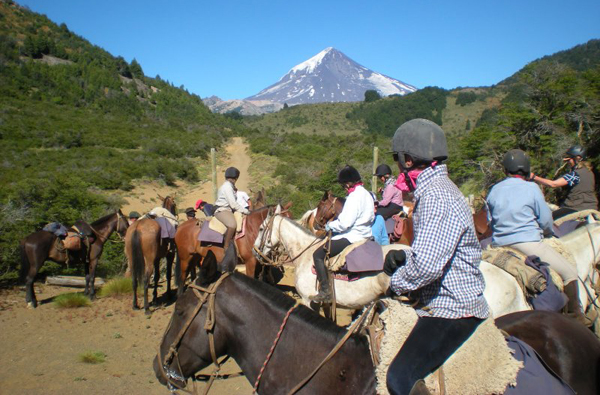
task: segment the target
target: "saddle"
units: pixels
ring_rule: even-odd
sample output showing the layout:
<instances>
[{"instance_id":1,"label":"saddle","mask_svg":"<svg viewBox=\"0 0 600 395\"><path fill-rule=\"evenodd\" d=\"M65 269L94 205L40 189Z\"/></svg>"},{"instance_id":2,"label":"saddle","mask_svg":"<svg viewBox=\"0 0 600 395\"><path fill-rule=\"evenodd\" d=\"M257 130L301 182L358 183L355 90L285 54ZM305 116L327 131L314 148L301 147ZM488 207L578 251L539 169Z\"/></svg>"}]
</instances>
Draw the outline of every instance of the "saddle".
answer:
<instances>
[{"instance_id":1,"label":"saddle","mask_svg":"<svg viewBox=\"0 0 600 395\"><path fill-rule=\"evenodd\" d=\"M405 212L401 212L401 213L394 215L386 220L385 223L386 231L392 240L395 241L400 240L406 228L406 222L408 218Z\"/></svg>"},{"instance_id":2,"label":"saddle","mask_svg":"<svg viewBox=\"0 0 600 395\"><path fill-rule=\"evenodd\" d=\"M198 239L200 242L222 244L223 242L224 235L228 228L214 216L206 220L202 225L201 231L199 232ZM245 236L246 216L238 212L237 211L234 215L237 227L236 232L235 239Z\"/></svg>"},{"instance_id":3,"label":"saddle","mask_svg":"<svg viewBox=\"0 0 600 395\"><path fill-rule=\"evenodd\" d=\"M371 239L366 239L352 244L347 247L339 254L330 258L326 264L329 270L333 272L344 271L353 273L362 272L383 271L383 251L380 245Z\"/></svg>"},{"instance_id":4,"label":"saddle","mask_svg":"<svg viewBox=\"0 0 600 395\"><path fill-rule=\"evenodd\" d=\"M502 333L494 324L494 320L490 318L480 324L474 333L445 363L440 369L425 378L426 385L432 393L465 394L503 393L507 386L516 384L517 375L522 366L520 362L514 359ZM367 327L373 359L376 366L377 394L387 394L386 377L389 366L418 320L416 312L411 306L394 299L384 299L378 311L373 312L373 318Z\"/></svg>"},{"instance_id":5,"label":"saddle","mask_svg":"<svg viewBox=\"0 0 600 395\"><path fill-rule=\"evenodd\" d=\"M43 227L43 230L54 234L59 238L63 238L67 236L67 229L65 226L58 222L51 222L53 223L49 223Z\"/></svg>"}]
</instances>

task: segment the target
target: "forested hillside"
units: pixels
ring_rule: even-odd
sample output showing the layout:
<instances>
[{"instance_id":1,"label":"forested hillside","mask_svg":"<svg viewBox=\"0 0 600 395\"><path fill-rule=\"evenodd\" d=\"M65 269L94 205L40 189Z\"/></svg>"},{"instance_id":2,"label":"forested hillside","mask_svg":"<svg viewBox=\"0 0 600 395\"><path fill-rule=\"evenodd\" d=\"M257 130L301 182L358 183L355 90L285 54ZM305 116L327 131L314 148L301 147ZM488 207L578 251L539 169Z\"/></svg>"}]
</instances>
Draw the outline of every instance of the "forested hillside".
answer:
<instances>
[{"instance_id":1,"label":"forested hillside","mask_svg":"<svg viewBox=\"0 0 600 395\"><path fill-rule=\"evenodd\" d=\"M63 24L58 26L44 16L32 12L11 1L1 0L0 6L0 164L0 279L15 279L18 240L47 222L58 221L69 224L80 218L91 221L120 206L117 190L131 189L133 179L146 178L171 183L178 179L193 181L200 180L194 163L206 157L210 147L219 147L225 138L238 133L241 126L225 117L212 114L203 104L199 97L156 76L151 78L144 75L142 67L135 59L129 63L88 42L71 31ZM115 251L107 251L106 259L120 254L121 245L115 245Z\"/></svg>"},{"instance_id":2,"label":"forested hillside","mask_svg":"<svg viewBox=\"0 0 600 395\"><path fill-rule=\"evenodd\" d=\"M533 62L511 77L492 87L460 88L450 91L434 87L428 87L404 96L390 97L358 103L328 104L327 111L323 105L289 107L276 114L269 114L244 120L249 126L268 131L251 140L255 151L264 153L267 146L292 146L298 144L303 147L299 155L303 158L313 155L311 174L324 175L337 161L354 164L366 170L362 174L367 176L370 145L377 144L383 153L390 149L391 137L399 125L408 120L418 117L427 118L441 125L447 133L450 152L449 164L451 176L466 194L481 194L502 177L500 158L509 148L521 148L531 155L536 173L552 178L567 147L576 143L586 145L590 157L596 168L600 165L598 156L600 149L600 40L593 40L587 43ZM315 196L319 193L313 183L301 185L296 180L304 167L297 164L282 173L282 164L278 168L281 183L290 189L293 184L300 194ZM275 150L271 154L288 163L292 150ZM554 191L547 191L549 201L555 200ZM336 128L351 135L336 136ZM322 117L337 121L323 124ZM389 163L390 159L384 156L379 161ZM356 143L355 149L346 149Z\"/></svg>"}]
</instances>

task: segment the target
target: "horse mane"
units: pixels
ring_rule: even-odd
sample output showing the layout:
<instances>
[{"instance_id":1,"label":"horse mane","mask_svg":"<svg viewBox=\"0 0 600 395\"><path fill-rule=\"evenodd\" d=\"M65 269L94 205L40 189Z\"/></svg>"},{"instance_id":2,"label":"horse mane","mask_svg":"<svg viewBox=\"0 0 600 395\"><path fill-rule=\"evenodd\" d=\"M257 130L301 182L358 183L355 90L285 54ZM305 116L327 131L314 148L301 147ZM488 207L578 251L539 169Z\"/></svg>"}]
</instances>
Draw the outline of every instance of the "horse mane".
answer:
<instances>
[{"instance_id":1,"label":"horse mane","mask_svg":"<svg viewBox=\"0 0 600 395\"><path fill-rule=\"evenodd\" d=\"M95 226L105 222L111 217L115 215L115 213L111 213L111 214L106 215L95 221L90 224L93 226Z\"/></svg>"},{"instance_id":2,"label":"horse mane","mask_svg":"<svg viewBox=\"0 0 600 395\"><path fill-rule=\"evenodd\" d=\"M285 219L289 223L296 228L300 230L307 235L314 237L316 236L311 232L311 231L304 227L302 225L291 219L290 218L282 217L282 219Z\"/></svg>"},{"instance_id":3,"label":"horse mane","mask_svg":"<svg viewBox=\"0 0 600 395\"><path fill-rule=\"evenodd\" d=\"M276 288L263 282L250 278L243 274L236 272L232 274L234 281L243 287L244 290L252 293L254 297L285 315L290 308L294 306L295 300ZM323 317L307 307L301 304L294 312L293 315L302 322L317 330L325 334L336 338L341 334L345 332L344 328L338 326L332 321ZM366 341L363 336L357 335L351 336Z\"/></svg>"}]
</instances>

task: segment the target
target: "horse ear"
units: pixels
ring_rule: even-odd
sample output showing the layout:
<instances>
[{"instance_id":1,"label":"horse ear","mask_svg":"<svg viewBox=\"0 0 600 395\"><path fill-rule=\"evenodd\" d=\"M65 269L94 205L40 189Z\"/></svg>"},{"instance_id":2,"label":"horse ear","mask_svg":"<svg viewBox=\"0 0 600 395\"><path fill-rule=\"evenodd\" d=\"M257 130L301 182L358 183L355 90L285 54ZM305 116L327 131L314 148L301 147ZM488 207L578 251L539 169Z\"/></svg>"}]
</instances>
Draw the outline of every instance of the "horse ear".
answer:
<instances>
[{"instance_id":1,"label":"horse ear","mask_svg":"<svg viewBox=\"0 0 600 395\"><path fill-rule=\"evenodd\" d=\"M285 210L289 210L293 204L293 203L294 202L290 201L284 205L283 208Z\"/></svg>"},{"instance_id":2,"label":"horse ear","mask_svg":"<svg viewBox=\"0 0 600 395\"><path fill-rule=\"evenodd\" d=\"M277 204L275 212L275 215L277 215L281 214L282 209L280 204Z\"/></svg>"},{"instance_id":3,"label":"horse ear","mask_svg":"<svg viewBox=\"0 0 600 395\"><path fill-rule=\"evenodd\" d=\"M326 190L328 191L325 191L323 197L322 196L321 201L323 201L328 200L328 199L330 195L330 191Z\"/></svg>"},{"instance_id":4,"label":"horse ear","mask_svg":"<svg viewBox=\"0 0 600 395\"><path fill-rule=\"evenodd\" d=\"M218 266L216 257L210 249L202 261L197 282L196 280L197 285L204 287L215 281L218 276Z\"/></svg>"}]
</instances>

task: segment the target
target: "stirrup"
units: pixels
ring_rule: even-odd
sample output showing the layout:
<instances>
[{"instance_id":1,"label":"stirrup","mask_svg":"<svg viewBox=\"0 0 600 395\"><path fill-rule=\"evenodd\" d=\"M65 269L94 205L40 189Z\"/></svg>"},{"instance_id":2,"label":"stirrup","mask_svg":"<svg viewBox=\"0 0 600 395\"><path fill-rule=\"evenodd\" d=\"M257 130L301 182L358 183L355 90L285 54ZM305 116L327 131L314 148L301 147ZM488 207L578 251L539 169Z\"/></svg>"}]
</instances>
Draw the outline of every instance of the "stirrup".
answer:
<instances>
[{"instance_id":1,"label":"stirrup","mask_svg":"<svg viewBox=\"0 0 600 395\"><path fill-rule=\"evenodd\" d=\"M331 291L324 293L320 291L316 295L309 297L310 300L316 303L332 303L332 293Z\"/></svg>"}]
</instances>

